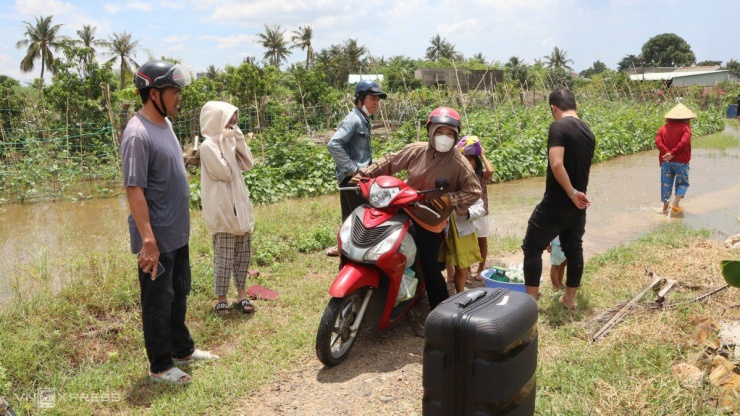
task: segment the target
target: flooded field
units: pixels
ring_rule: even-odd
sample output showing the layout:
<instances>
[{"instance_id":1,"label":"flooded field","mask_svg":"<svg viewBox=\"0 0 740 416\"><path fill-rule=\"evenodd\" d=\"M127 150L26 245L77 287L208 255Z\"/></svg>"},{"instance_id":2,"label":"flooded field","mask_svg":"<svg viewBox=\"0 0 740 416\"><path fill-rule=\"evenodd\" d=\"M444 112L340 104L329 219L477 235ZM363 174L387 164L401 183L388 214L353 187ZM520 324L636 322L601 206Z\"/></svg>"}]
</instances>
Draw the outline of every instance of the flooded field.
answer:
<instances>
[{"instance_id":1,"label":"flooded field","mask_svg":"<svg viewBox=\"0 0 740 416\"><path fill-rule=\"evenodd\" d=\"M589 210L584 244L586 257L636 238L666 221L683 221L692 226L712 230L714 238L721 240L740 231L739 215L740 207L740 146L723 149L702 148L700 138L695 140L690 173L690 188L682 204L684 212L681 217L669 219L658 213L661 207L658 156L655 150L617 158L594 166L591 172L588 194L593 203ZM64 202L0 205L0 248L4 254L0 262L0 302L25 289L24 276L32 271L55 283L62 283L71 276L58 275L68 254L81 251L128 250L128 235L126 223L128 208L124 197L76 202ZM544 192L544 177L489 185L490 216L493 234L523 237L528 217Z\"/></svg>"}]
</instances>

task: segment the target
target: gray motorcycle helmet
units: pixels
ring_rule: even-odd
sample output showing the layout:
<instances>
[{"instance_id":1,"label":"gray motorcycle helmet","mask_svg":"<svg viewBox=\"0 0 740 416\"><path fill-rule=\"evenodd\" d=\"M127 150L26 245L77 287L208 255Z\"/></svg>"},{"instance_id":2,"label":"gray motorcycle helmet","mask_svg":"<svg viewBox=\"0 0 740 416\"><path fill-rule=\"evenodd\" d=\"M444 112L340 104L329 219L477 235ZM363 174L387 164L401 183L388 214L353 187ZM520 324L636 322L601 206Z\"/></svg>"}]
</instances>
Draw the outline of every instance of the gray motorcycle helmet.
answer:
<instances>
[{"instance_id":1,"label":"gray motorcycle helmet","mask_svg":"<svg viewBox=\"0 0 740 416\"><path fill-rule=\"evenodd\" d=\"M192 81L189 72L180 65L176 65L170 62L161 60L155 60L142 65L137 72L135 76L135 87L140 90L146 88L160 88L172 87L181 88L189 85Z\"/></svg>"}]
</instances>

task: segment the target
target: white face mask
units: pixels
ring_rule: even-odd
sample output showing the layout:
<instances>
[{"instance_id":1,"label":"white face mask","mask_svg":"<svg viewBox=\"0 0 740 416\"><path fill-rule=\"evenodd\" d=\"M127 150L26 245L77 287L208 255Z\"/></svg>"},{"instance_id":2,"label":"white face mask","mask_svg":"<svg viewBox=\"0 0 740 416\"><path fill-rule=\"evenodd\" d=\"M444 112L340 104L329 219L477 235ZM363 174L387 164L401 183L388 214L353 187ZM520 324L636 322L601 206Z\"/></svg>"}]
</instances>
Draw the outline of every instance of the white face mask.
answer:
<instances>
[{"instance_id":1,"label":"white face mask","mask_svg":"<svg viewBox=\"0 0 740 416\"><path fill-rule=\"evenodd\" d=\"M453 147L454 143L454 139L447 135L436 135L434 138L434 146L433 146L435 150L442 153L447 152Z\"/></svg>"},{"instance_id":2,"label":"white face mask","mask_svg":"<svg viewBox=\"0 0 740 416\"><path fill-rule=\"evenodd\" d=\"M371 116L371 115L365 105L363 104L362 108L362 112L368 117Z\"/></svg>"}]
</instances>

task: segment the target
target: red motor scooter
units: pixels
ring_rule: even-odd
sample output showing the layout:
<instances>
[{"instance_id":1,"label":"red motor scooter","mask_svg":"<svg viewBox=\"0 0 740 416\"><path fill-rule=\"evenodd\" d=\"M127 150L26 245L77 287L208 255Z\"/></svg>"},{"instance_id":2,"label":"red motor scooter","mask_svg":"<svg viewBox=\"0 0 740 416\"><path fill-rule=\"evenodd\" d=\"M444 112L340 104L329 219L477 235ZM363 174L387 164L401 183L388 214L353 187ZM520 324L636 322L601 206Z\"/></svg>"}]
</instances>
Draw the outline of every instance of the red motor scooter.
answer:
<instances>
[{"instance_id":1,"label":"red motor scooter","mask_svg":"<svg viewBox=\"0 0 740 416\"><path fill-rule=\"evenodd\" d=\"M319 361L328 366L337 365L345 359L355 342L363 322L377 323L377 330L385 329L407 314L424 293L424 281L416 253L416 245L410 233L411 217L401 208L408 207L417 207L434 212L424 205L426 193L445 190L450 185L446 179L440 179L435 182L435 189L417 191L401 180L391 176L380 176L376 178L364 178L359 181L359 187L341 188L340 191L360 190L370 203L358 207L346 220L338 233L338 245L340 253L340 270L329 291L331 298L320 321L316 338L316 350Z\"/></svg>"}]
</instances>

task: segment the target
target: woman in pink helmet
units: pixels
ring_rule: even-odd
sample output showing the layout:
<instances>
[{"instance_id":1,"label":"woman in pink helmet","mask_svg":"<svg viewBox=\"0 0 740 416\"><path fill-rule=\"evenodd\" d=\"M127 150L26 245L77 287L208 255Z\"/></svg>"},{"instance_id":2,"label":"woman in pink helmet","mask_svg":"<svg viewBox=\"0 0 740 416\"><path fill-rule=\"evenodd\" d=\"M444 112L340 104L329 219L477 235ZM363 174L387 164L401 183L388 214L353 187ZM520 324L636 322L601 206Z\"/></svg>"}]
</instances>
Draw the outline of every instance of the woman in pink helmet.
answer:
<instances>
[{"instance_id":1,"label":"woman in pink helmet","mask_svg":"<svg viewBox=\"0 0 740 416\"><path fill-rule=\"evenodd\" d=\"M457 111L448 107L438 107L429 114L426 124L429 141L408 144L398 152L387 154L376 162L362 169L352 180L356 183L362 177L376 177L382 175L392 175L406 169L408 184L416 189L435 189L435 180L446 179L449 183L449 187L443 191L430 192L427 196L427 204L439 217L423 209L406 209L414 222L415 229L412 234L416 242L431 310L450 295L438 264L439 249L443 239L443 232L448 218L454 209L463 213L480 198L481 192L480 184L471 166L462 154L454 148L461 131L461 117Z\"/></svg>"}]
</instances>

